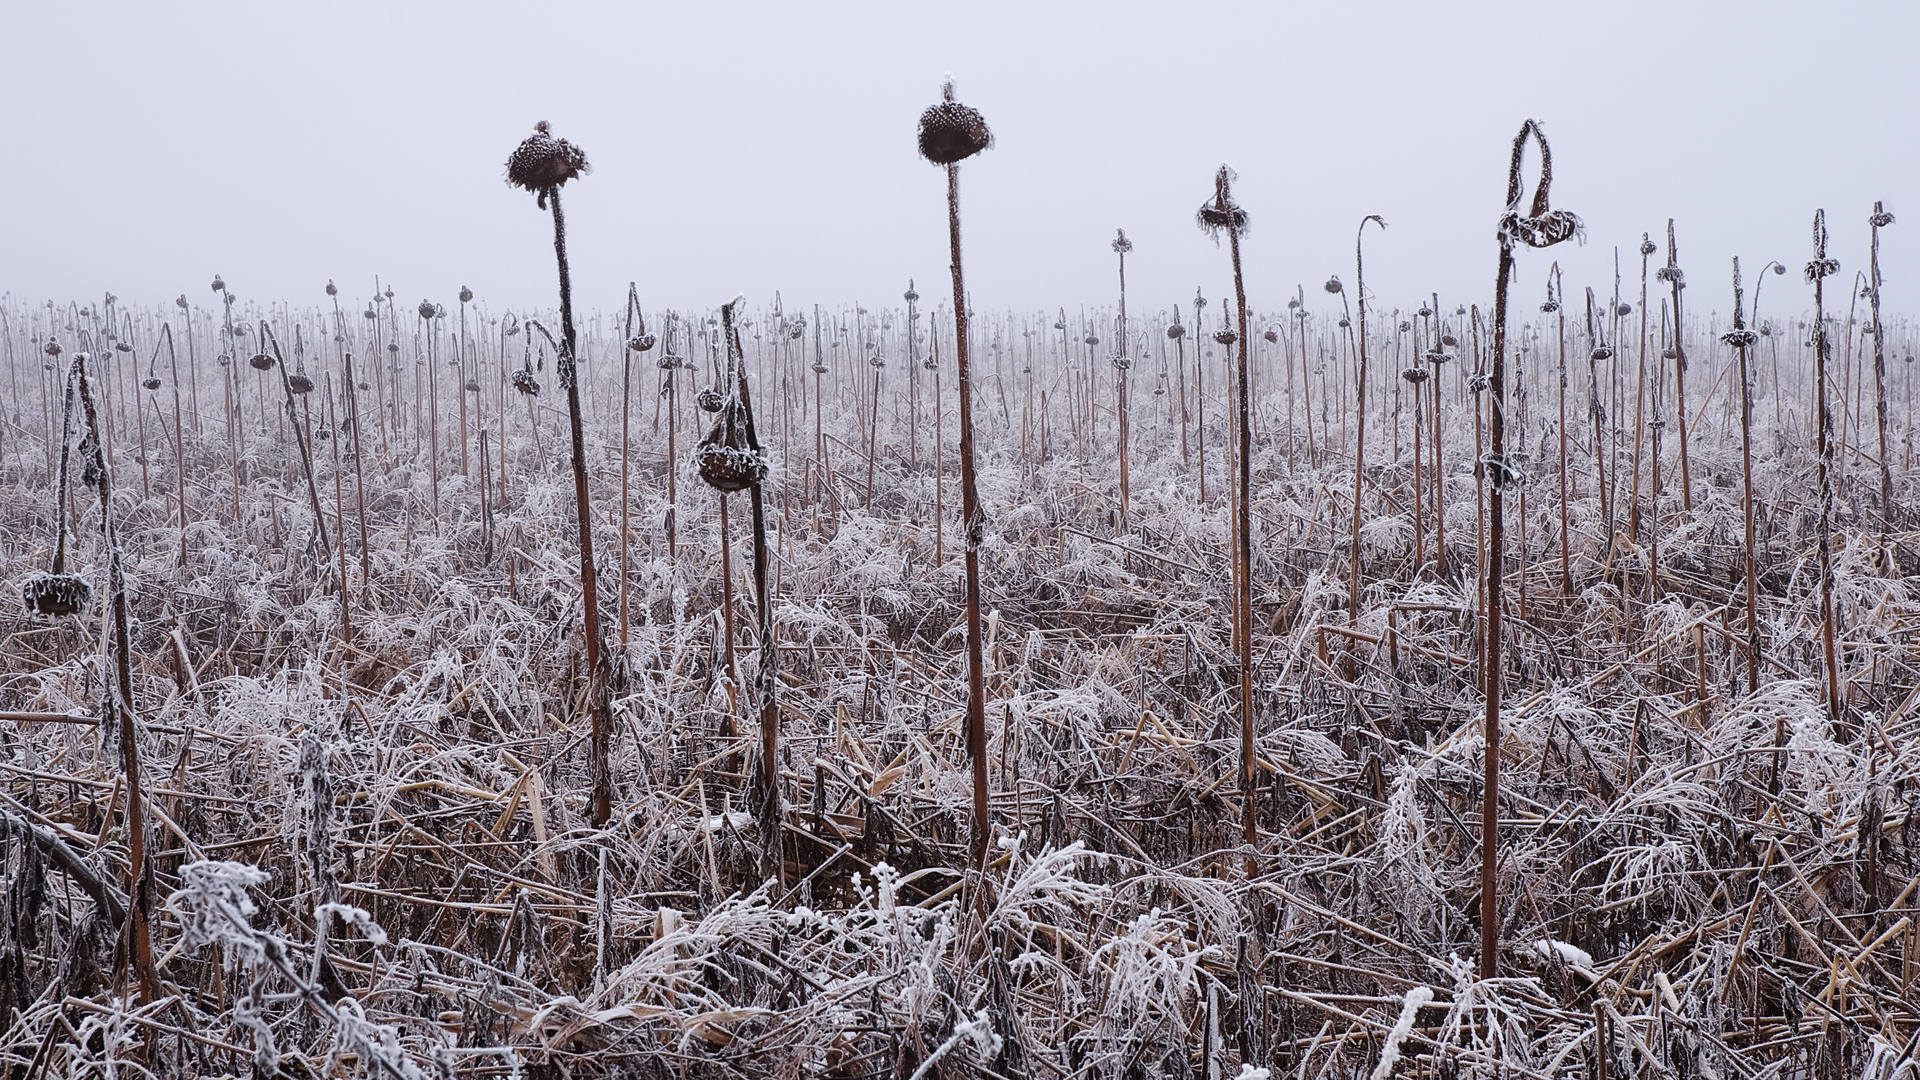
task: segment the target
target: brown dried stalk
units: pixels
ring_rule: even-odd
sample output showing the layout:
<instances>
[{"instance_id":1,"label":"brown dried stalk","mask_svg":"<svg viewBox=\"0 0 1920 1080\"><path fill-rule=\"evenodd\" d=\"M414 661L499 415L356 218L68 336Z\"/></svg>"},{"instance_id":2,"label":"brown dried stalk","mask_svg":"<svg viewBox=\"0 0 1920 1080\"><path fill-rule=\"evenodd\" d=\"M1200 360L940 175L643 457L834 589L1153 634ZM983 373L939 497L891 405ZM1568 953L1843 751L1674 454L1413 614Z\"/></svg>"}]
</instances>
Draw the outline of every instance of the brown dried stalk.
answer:
<instances>
[{"instance_id":1,"label":"brown dried stalk","mask_svg":"<svg viewBox=\"0 0 1920 1080\"><path fill-rule=\"evenodd\" d=\"M1358 308L1358 336L1356 392L1356 436L1350 545L1348 624L1356 627L1360 603L1361 571L1361 550L1360 539L1362 488L1365 460L1365 432L1368 353L1367 348L1367 319L1362 244L1366 224L1375 222L1383 231L1387 225L1379 215L1370 215L1362 219L1356 231L1356 296ZM1348 678L1353 678L1353 659L1350 651L1348 657Z\"/></svg>"},{"instance_id":2,"label":"brown dried stalk","mask_svg":"<svg viewBox=\"0 0 1920 1080\"><path fill-rule=\"evenodd\" d=\"M1877 449L1881 483L1882 539L1883 545L1891 529L1893 513L1893 495L1887 442L1888 420L1888 399L1885 374L1884 329L1881 319L1881 278L1879 267L1880 229L1895 223L1893 215L1885 211L1881 201L1876 200L1869 222L1872 232L1871 238L1869 280L1872 328L1875 398L1878 439Z\"/></svg>"},{"instance_id":3,"label":"brown dried stalk","mask_svg":"<svg viewBox=\"0 0 1920 1080\"><path fill-rule=\"evenodd\" d=\"M1227 234L1236 295L1237 330L1222 330L1219 340L1230 347L1237 344L1235 457L1236 481L1234 531L1235 601L1234 635L1239 672L1241 727L1240 782L1243 800L1243 837L1250 847L1258 842L1253 711L1250 506L1251 498L1251 463L1250 390L1246 304L1239 239L1248 226L1248 214L1232 200L1230 188L1233 177L1231 169L1223 164L1216 173L1214 198L1200 208L1196 216L1201 227L1216 237L1222 232Z\"/></svg>"},{"instance_id":4,"label":"brown dried stalk","mask_svg":"<svg viewBox=\"0 0 1920 1080\"><path fill-rule=\"evenodd\" d=\"M991 821L986 762L985 677L979 578L979 548L984 538L985 520L977 492L971 407L973 387L969 353L969 313L962 269L958 173L959 163L991 145L991 136L979 113L955 101L951 80L943 86L943 101L927 109L920 120L919 147L922 156L946 170L959 403L960 462L963 505L966 627L968 656L967 744L971 768L973 803L971 850L973 865L984 869Z\"/></svg>"},{"instance_id":5,"label":"brown dried stalk","mask_svg":"<svg viewBox=\"0 0 1920 1080\"><path fill-rule=\"evenodd\" d=\"M160 986L150 943L155 888L147 852L146 811L138 743L138 717L133 698L132 654L127 589L117 529L113 519L111 477L102 445L96 407L86 366L87 354L76 353L70 372L91 438L82 447L91 451L92 461L83 474L91 479L100 502L100 527L107 552L110 617L111 683L103 695L103 717L113 717L126 784L125 819L128 841L130 916L126 929L130 960L144 1001L155 1002Z\"/></svg>"},{"instance_id":6,"label":"brown dried stalk","mask_svg":"<svg viewBox=\"0 0 1920 1080\"><path fill-rule=\"evenodd\" d=\"M1833 497L1834 434L1828 389L1828 365L1831 349L1824 310L1824 278L1839 272L1839 261L1827 256L1828 235L1822 209L1816 211L1813 224L1814 258L1805 266L1804 277L1814 288L1816 315L1812 329L1815 365L1815 391L1818 440L1818 511L1816 527L1820 591L1821 636L1825 670L1827 706L1830 721L1838 728L1842 720L1834 626L1831 526Z\"/></svg>"},{"instance_id":7,"label":"brown dried stalk","mask_svg":"<svg viewBox=\"0 0 1920 1080\"><path fill-rule=\"evenodd\" d=\"M1500 252L1496 281L1491 354L1488 365L1489 451L1481 464L1489 479L1487 548L1484 555L1485 633L1483 652L1485 770L1481 812L1481 978L1493 979L1498 973L1499 910L1497 885L1501 674L1501 635L1504 519L1501 500L1505 489L1519 485L1523 477L1505 455L1504 379L1508 284L1513 272L1515 241L1537 249L1552 246L1579 233L1580 220L1569 212L1550 209L1551 155L1547 141L1536 120L1525 120L1512 144L1505 211L1498 236ZM1523 154L1530 138L1538 144L1542 164L1529 214L1521 215Z\"/></svg>"},{"instance_id":8,"label":"brown dried stalk","mask_svg":"<svg viewBox=\"0 0 1920 1080\"><path fill-rule=\"evenodd\" d=\"M1656 277L1670 284L1673 308L1673 331L1672 347L1675 366L1675 388L1682 503L1684 511L1690 515L1693 508L1691 492L1689 438L1685 376L1687 368L1687 359L1683 337L1684 322L1681 295L1685 285L1684 275L1677 263L1677 251L1673 218L1667 223L1667 265L1656 272Z\"/></svg>"},{"instance_id":9,"label":"brown dried stalk","mask_svg":"<svg viewBox=\"0 0 1920 1080\"><path fill-rule=\"evenodd\" d=\"M568 180L586 171L585 152L549 135L546 121L536 124L536 134L523 142L508 162L509 182L535 192L542 206L551 206L561 308L562 335L556 359L556 373L567 394L571 458L578 530L586 666L588 670L588 704L591 715L592 785L590 819L595 828L603 827L611 816L612 790L609 760L611 729L610 672L603 655L581 409L576 366L576 337L571 299L571 287L560 188Z\"/></svg>"},{"instance_id":10,"label":"brown dried stalk","mask_svg":"<svg viewBox=\"0 0 1920 1080\"><path fill-rule=\"evenodd\" d=\"M1731 260L1734 297L1733 329L1722 337L1722 341L1735 349L1740 383L1741 432L1744 532L1744 572L1746 589L1748 693L1758 692L1760 644L1757 617L1755 530L1752 490L1751 422L1752 404L1749 355L1757 336L1746 325L1742 309L1744 300L1738 255Z\"/></svg>"}]
</instances>

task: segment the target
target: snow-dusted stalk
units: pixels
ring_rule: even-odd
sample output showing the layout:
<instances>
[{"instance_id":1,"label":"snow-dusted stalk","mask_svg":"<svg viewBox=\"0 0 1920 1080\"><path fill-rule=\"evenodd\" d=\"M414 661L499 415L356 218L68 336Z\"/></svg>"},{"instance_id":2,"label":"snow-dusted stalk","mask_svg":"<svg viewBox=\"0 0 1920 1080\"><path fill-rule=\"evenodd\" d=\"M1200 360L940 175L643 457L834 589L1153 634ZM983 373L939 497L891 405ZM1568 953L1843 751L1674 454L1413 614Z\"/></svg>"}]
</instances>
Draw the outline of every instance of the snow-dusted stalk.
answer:
<instances>
[{"instance_id":1,"label":"snow-dusted stalk","mask_svg":"<svg viewBox=\"0 0 1920 1080\"><path fill-rule=\"evenodd\" d=\"M1564 287L1557 260L1550 269L1553 290L1551 312L1556 318L1557 368L1557 464L1559 495L1558 507L1560 563L1563 602L1572 596L1573 589L1570 568L1568 509L1569 488L1567 450L1568 446L1566 400L1568 377L1566 363L1566 341Z\"/></svg>"},{"instance_id":2,"label":"snow-dusted stalk","mask_svg":"<svg viewBox=\"0 0 1920 1080\"><path fill-rule=\"evenodd\" d=\"M1118 531L1124 533L1128 527L1130 498L1128 387L1128 372L1131 362L1127 344L1125 256L1133 247L1123 230L1118 230L1111 247L1117 255L1119 288L1118 349L1114 354L1116 399L1116 409L1118 420Z\"/></svg>"},{"instance_id":3,"label":"snow-dusted stalk","mask_svg":"<svg viewBox=\"0 0 1920 1080\"><path fill-rule=\"evenodd\" d=\"M768 573L770 557L767 544L763 495L764 466L754 469L749 487L752 534L752 570L756 593L759 660L754 681L754 698L759 710L760 744L752 775L752 797L767 858L778 874L782 873L780 829L782 814L778 785L778 712L779 658ZM738 332L737 300L722 306L721 313L728 361L733 370L733 388L739 400L746 448L755 458L764 461L764 452L757 435L744 355Z\"/></svg>"},{"instance_id":4,"label":"snow-dusted stalk","mask_svg":"<svg viewBox=\"0 0 1920 1080\"><path fill-rule=\"evenodd\" d=\"M1733 328L1721 339L1735 350L1738 365L1740 401L1744 534L1743 559L1746 594L1747 668L1749 693L1757 692L1760 644L1757 617L1757 597L1754 513L1753 509L1751 436L1752 402L1749 355L1757 336L1746 325L1742 308L1744 301L1739 259L1735 255L1732 260L1732 277L1734 297Z\"/></svg>"},{"instance_id":5,"label":"snow-dusted stalk","mask_svg":"<svg viewBox=\"0 0 1920 1080\"><path fill-rule=\"evenodd\" d=\"M94 485L100 504L100 528L107 555L111 657L103 657L103 669L111 671L111 683L103 695L103 707L113 712L102 717L118 735L120 764L125 780L125 822L128 841L129 881L129 922L126 932L130 961L144 1001L155 1001L159 986L152 950L153 881L146 848L145 796L138 743L138 718L133 697L132 656L128 594L118 534L113 516L111 476L105 456L85 352L74 356L70 377L76 389L89 435L82 445L92 458L83 472Z\"/></svg>"},{"instance_id":6,"label":"snow-dusted stalk","mask_svg":"<svg viewBox=\"0 0 1920 1080\"><path fill-rule=\"evenodd\" d=\"M959 163L992 145L990 132L979 112L955 101L952 82L943 85L943 100L922 113L919 129L919 151L924 158L944 168L946 174L959 404L959 447L963 507L966 628L968 656L968 685L966 743L970 759L973 796L971 848L973 866L984 867L991 821L986 762L985 675L980 596L979 549L984 538L985 516L978 499L971 406L973 387L969 353L969 317L962 265L958 172Z\"/></svg>"},{"instance_id":7,"label":"snow-dusted stalk","mask_svg":"<svg viewBox=\"0 0 1920 1080\"><path fill-rule=\"evenodd\" d=\"M1512 143L1505 210L1497 239L1500 246L1488 372L1489 452L1481 463L1489 481L1487 547L1483 557L1485 636L1482 654L1484 698L1484 783L1482 793L1481 940L1480 975L1492 979L1498 972L1499 910L1497 886L1501 676L1501 647L1503 555L1503 492L1524 479L1505 454L1504 377L1509 282L1513 272L1515 243L1543 249L1575 236L1581 228L1577 215L1550 209L1551 155L1547 141L1536 120L1526 120ZM1529 213L1522 215L1522 163L1529 138L1538 144L1541 170Z\"/></svg>"},{"instance_id":8,"label":"snow-dusted stalk","mask_svg":"<svg viewBox=\"0 0 1920 1080\"><path fill-rule=\"evenodd\" d=\"M1677 262L1674 221L1670 218L1667 225L1667 264L1656 273L1656 278L1670 284L1673 309L1673 347L1675 370L1675 402L1683 510L1691 516L1693 508L1690 478L1689 425L1685 378L1687 368L1681 295L1685 285L1684 275Z\"/></svg>"},{"instance_id":9,"label":"snow-dusted stalk","mask_svg":"<svg viewBox=\"0 0 1920 1080\"><path fill-rule=\"evenodd\" d=\"M576 366L577 341L574 323L565 225L560 196L561 185L588 170L584 151L550 135L546 121L536 124L536 133L522 142L508 161L508 182L535 193L542 208L551 204L561 312L562 334L556 359L556 373L567 395L572 471L579 542L585 660L588 676L588 705L591 715L591 778L590 819L595 828L604 826L611 815L612 793L609 756L611 729L610 674L603 653L581 409Z\"/></svg>"},{"instance_id":10,"label":"snow-dusted stalk","mask_svg":"<svg viewBox=\"0 0 1920 1080\"><path fill-rule=\"evenodd\" d=\"M1881 486L1881 531L1883 545L1891 529L1893 514L1893 494L1887 438L1888 426L1888 399L1885 374L1884 329L1881 319L1881 277L1879 267L1880 229L1895 223L1893 215L1885 211L1881 201L1876 200L1869 222L1871 229L1870 267L1868 277L1872 329L1875 401L1878 440L1877 447Z\"/></svg>"},{"instance_id":11,"label":"snow-dusted stalk","mask_svg":"<svg viewBox=\"0 0 1920 1080\"><path fill-rule=\"evenodd\" d=\"M313 538L324 564L330 553L325 531L325 520L313 471L306 428L302 422L296 401L296 392L272 327L263 320L262 326L274 351L275 367L280 374L288 418L294 428L305 482L310 498L310 508L314 516ZM341 583L343 601L345 586L344 579Z\"/></svg>"},{"instance_id":12,"label":"snow-dusted stalk","mask_svg":"<svg viewBox=\"0 0 1920 1080\"><path fill-rule=\"evenodd\" d=\"M1824 279L1839 272L1839 261L1827 256L1828 235L1822 209L1816 211L1813 224L1814 258L1804 267L1805 280L1814 287L1815 315L1812 330L1815 366L1815 402L1818 438L1818 502L1816 530L1820 592L1821 639L1825 669L1826 704L1830 721L1838 728L1842 715L1834 625L1831 525L1833 501L1834 434L1828 384L1828 367L1831 349L1824 312Z\"/></svg>"},{"instance_id":13,"label":"snow-dusted stalk","mask_svg":"<svg viewBox=\"0 0 1920 1080\"><path fill-rule=\"evenodd\" d=\"M1243 839L1251 848L1258 838L1254 719L1251 592L1251 534L1250 523L1251 475L1250 385L1247 317L1240 240L1248 225L1248 214L1233 201L1231 193L1232 170L1224 164L1216 171L1214 196L1196 214L1198 225L1217 238L1222 231L1227 235L1235 288L1237 328L1222 333L1218 339L1230 348L1237 346L1235 374L1236 441L1233 533L1235 578L1234 637L1239 674L1241 737L1239 777L1243 802Z\"/></svg>"},{"instance_id":14,"label":"snow-dusted stalk","mask_svg":"<svg viewBox=\"0 0 1920 1080\"><path fill-rule=\"evenodd\" d=\"M1348 623L1351 628L1357 624L1360 602L1361 580L1361 545L1360 541L1362 490L1365 460L1366 391L1368 374L1367 317L1362 244L1366 224L1375 222L1383 231L1387 223L1378 215L1367 215L1356 229L1356 300L1358 311L1357 330L1356 427L1353 481L1353 499L1350 534L1348 612ZM1354 676L1350 651L1348 677Z\"/></svg>"}]
</instances>

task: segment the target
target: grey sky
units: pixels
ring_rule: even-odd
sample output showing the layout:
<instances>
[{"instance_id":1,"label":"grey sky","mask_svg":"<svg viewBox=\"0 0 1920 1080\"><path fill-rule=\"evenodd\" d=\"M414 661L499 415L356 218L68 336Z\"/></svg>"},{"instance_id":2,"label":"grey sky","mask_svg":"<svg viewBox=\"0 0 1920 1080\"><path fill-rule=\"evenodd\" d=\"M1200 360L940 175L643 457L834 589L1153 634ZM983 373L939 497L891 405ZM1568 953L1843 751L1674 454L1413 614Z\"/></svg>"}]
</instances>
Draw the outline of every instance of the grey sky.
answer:
<instances>
[{"instance_id":1,"label":"grey sky","mask_svg":"<svg viewBox=\"0 0 1920 1080\"><path fill-rule=\"evenodd\" d=\"M106 290L146 303L204 290L215 270L245 299L320 303L326 279L363 298L377 273L403 298L448 301L463 283L496 305L552 302L553 266L546 218L501 179L505 156L539 118L588 150L595 174L566 190L577 293L586 305L615 308L634 279L647 306L713 305L738 292L793 304L896 300L911 275L928 298L947 292L942 175L914 155L913 126L947 71L994 128L998 145L962 169L969 281L978 307L1075 307L1111 299L1114 228L1128 230L1130 306L1187 305L1197 284L1217 299L1228 283L1225 257L1191 222L1220 161L1234 165L1254 227L1245 247L1252 303L1273 310L1302 283L1313 306L1329 272L1351 282L1355 224L1376 212L1392 227L1368 234L1368 283L1384 307L1408 305L1435 288L1446 304L1490 295L1506 147L1524 117L1541 118L1556 152L1555 202L1585 217L1589 243L1523 259L1521 295L1533 301L1548 262L1561 258L1569 290L1610 287L1613 246L1637 289L1637 240L1676 217L1693 310L1728 309L1728 255L1753 268L1778 257L1796 272L1767 284L1766 309L1800 308L1812 210L1825 206L1847 281L1865 265L1866 217L1876 197L1904 218L1884 236L1885 301L1896 312L1920 302L1920 167L1911 119L1920 103L1920 4L1854 3L1362 4L617 4L613 3L31 4L9 3L0 99L16 146L0 176L0 288L31 299L93 297Z\"/></svg>"}]
</instances>

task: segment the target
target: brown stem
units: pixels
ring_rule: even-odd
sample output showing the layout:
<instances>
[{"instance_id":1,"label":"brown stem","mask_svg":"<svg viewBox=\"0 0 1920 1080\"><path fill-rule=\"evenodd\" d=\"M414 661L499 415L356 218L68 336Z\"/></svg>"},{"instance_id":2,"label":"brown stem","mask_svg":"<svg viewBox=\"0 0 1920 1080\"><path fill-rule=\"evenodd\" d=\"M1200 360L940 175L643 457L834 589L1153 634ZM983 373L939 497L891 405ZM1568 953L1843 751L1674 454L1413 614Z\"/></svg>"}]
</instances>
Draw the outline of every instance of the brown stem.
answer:
<instances>
[{"instance_id":1,"label":"brown stem","mask_svg":"<svg viewBox=\"0 0 1920 1080\"><path fill-rule=\"evenodd\" d=\"M578 525L586 666L588 670L591 729L592 784L590 819L595 828L604 827L611 815L613 793L610 772L611 711L609 677L603 657L588 485L584 457L584 440L576 364L576 336L574 327L564 219L558 186L547 190L553 218L561 304L562 340L555 368L567 395L571 458Z\"/></svg>"},{"instance_id":2,"label":"brown stem","mask_svg":"<svg viewBox=\"0 0 1920 1080\"><path fill-rule=\"evenodd\" d=\"M980 604L979 551L986 523L977 493L971 408L973 388L969 359L968 318L961 253L958 164L947 164L951 273L953 284L959 407L960 463L963 507L962 514L966 544L964 557L966 622L968 657L968 691L966 741L970 758L973 791L972 858L975 867L984 867L991 823L986 758L985 675Z\"/></svg>"}]
</instances>

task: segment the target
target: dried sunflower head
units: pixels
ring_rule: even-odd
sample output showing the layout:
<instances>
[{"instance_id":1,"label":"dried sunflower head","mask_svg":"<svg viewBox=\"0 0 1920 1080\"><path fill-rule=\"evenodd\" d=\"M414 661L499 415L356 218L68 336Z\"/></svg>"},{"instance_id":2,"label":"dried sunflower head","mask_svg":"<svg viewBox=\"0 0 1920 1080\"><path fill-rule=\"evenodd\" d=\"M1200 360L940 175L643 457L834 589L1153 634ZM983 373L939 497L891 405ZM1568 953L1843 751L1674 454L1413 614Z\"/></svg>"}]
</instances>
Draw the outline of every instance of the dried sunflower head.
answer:
<instances>
[{"instance_id":1,"label":"dried sunflower head","mask_svg":"<svg viewBox=\"0 0 1920 1080\"><path fill-rule=\"evenodd\" d=\"M546 193L557 189L569 180L590 173L590 168L584 150L564 139L555 139L550 132L550 124L544 120L536 123L534 134L521 142L508 159L506 165L508 183L536 194L541 208L546 208Z\"/></svg>"},{"instance_id":2,"label":"dried sunflower head","mask_svg":"<svg viewBox=\"0 0 1920 1080\"><path fill-rule=\"evenodd\" d=\"M918 150L925 159L937 165L953 165L991 147L993 142L990 130L979 111L955 101L953 82L949 80L942 85L942 101L924 111L919 121Z\"/></svg>"},{"instance_id":3,"label":"dried sunflower head","mask_svg":"<svg viewBox=\"0 0 1920 1080\"><path fill-rule=\"evenodd\" d=\"M291 392L298 395L303 395L312 392L315 387L313 380L304 373L296 373L289 376L288 385Z\"/></svg>"},{"instance_id":4,"label":"dried sunflower head","mask_svg":"<svg viewBox=\"0 0 1920 1080\"><path fill-rule=\"evenodd\" d=\"M255 369L263 372L272 370L274 366L273 358L263 353L257 353L249 359L249 365Z\"/></svg>"},{"instance_id":5,"label":"dried sunflower head","mask_svg":"<svg viewBox=\"0 0 1920 1080\"><path fill-rule=\"evenodd\" d=\"M531 372L525 369L514 371L511 377L511 381L516 390L526 396L537 396L540 392L540 385Z\"/></svg>"},{"instance_id":6,"label":"dried sunflower head","mask_svg":"<svg viewBox=\"0 0 1920 1080\"><path fill-rule=\"evenodd\" d=\"M21 597L30 614L39 619L51 619L70 615L75 616L84 615L90 602L91 588L83 578L72 574L54 574L41 572L30 575L20 586Z\"/></svg>"},{"instance_id":7,"label":"dried sunflower head","mask_svg":"<svg viewBox=\"0 0 1920 1080\"><path fill-rule=\"evenodd\" d=\"M1249 224L1248 214L1231 199L1231 183L1236 178L1230 167L1222 164L1216 172L1214 197L1200 206L1196 213L1196 224L1215 239L1223 228L1235 236L1245 234ZM1196 294L1195 307L1204 307L1205 301Z\"/></svg>"}]
</instances>

